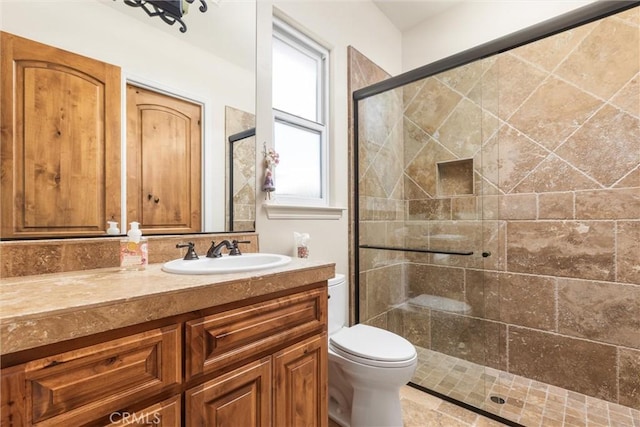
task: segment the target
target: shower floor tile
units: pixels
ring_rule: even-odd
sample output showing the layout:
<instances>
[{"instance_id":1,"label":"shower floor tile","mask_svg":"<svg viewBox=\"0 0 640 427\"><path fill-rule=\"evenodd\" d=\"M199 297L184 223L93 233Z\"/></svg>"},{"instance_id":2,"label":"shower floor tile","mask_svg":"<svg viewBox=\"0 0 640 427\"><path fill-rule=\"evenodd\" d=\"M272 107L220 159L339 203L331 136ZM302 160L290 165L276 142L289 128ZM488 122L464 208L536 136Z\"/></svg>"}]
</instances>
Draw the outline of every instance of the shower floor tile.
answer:
<instances>
[{"instance_id":1,"label":"shower floor tile","mask_svg":"<svg viewBox=\"0 0 640 427\"><path fill-rule=\"evenodd\" d=\"M640 411L516 375L490 368L416 346L418 352L419 364L411 382L529 427L640 427ZM499 398L500 402L493 401L490 397Z\"/></svg>"}]
</instances>

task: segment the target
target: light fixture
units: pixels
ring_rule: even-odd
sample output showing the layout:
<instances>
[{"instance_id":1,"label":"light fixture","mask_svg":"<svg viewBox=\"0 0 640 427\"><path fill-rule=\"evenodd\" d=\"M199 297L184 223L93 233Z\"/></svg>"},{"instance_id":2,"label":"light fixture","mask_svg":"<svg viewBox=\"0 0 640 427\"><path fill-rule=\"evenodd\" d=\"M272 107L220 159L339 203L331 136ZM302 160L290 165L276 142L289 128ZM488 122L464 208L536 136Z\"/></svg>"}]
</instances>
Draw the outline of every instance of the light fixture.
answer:
<instances>
[{"instance_id":1,"label":"light fixture","mask_svg":"<svg viewBox=\"0 0 640 427\"><path fill-rule=\"evenodd\" d=\"M188 11L189 5L193 3L196 0L124 0L124 3L130 6L142 8L150 17L158 16L167 24L172 25L176 22L179 22L180 26L180 32L184 33L187 31L187 27L182 18ZM207 11L207 4L205 0L199 0L200 4L199 10L203 13Z\"/></svg>"}]
</instances>

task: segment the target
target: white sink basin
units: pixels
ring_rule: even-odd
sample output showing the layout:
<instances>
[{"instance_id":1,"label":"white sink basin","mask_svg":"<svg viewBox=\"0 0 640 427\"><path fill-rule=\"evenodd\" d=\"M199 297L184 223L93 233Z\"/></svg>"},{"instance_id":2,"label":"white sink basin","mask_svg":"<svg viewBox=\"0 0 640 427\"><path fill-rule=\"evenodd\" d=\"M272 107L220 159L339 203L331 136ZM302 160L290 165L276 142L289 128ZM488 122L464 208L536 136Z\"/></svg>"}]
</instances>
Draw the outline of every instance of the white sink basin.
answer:
<instances>
[{"instance_id":1,"label":"white sink basin","mask_svg":"<svg viewBox=\"0 0 640 427\"><path fill-rule=\"evenodd\" d=\"M288 264L292 259L284 255L264 253L246 253L241 255L235 256L224 255L219 258L207 258L203 256L196 260L190 260L178 259L167 262L163 265L162 270L169 273L182 274L213 274L232 273L258 270L276 267Z\"/></svg>"}]
</instances>

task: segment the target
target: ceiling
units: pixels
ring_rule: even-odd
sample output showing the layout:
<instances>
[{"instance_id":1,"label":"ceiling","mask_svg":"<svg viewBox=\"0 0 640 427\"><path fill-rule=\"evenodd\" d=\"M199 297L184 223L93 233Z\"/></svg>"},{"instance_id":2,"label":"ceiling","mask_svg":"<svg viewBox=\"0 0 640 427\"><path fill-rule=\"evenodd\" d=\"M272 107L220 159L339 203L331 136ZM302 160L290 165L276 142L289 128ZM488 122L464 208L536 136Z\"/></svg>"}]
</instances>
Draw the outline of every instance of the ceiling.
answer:
<instances>
[{"instance_id":1,"label":"ceiling","mask_svg":"<svg viewBox=\"0 0 640 427\"><path fill-rule=\"evenodd\" d=\"M381 10L402 33L427 19L463 2L463 0L373 0L374 4Z\"/></svg>"}]
</instances>

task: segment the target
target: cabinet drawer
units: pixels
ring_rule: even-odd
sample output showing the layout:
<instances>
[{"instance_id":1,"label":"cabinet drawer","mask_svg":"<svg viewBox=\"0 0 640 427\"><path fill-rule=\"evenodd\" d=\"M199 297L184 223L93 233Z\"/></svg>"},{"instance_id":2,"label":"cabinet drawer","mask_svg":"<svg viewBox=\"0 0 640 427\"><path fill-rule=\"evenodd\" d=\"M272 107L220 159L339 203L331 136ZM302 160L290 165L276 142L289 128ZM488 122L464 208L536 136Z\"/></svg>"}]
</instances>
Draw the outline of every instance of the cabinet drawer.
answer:
<instances>
[{"instance_id":1,"label":"cabinet drawer","mask_svg":"<svg viewBox=\"0 0 640 427\"><path fill-rule=\"evenodd\" d=\"M181 383L181 330L178 324L134 335L30 362L24 365L24 379L26 383L27 417L33 425L77 425L105 416L130 404L133 400L150 397L171 386Z\"/></svg>"},{"instance_id":2,"label":"cabinet drawer","mask_svg":"<svg viewBox=\"0 0 640 427\"><path fill-rule=\"evenodd\" d=\"M142 426L167 427L180 427L181 423L181 394L145 408L144 409L133 413L123 412L114 412L110 417L111 423L106 425L109 427Z\"/></svg>"},{"instance_id":3,"label":"cabinet drawer","mask_svg":"<svg viewBox=\"0 0 640 427\"><path fill-rule=\"evenodd\" d=\"M274 347L286 344L306 334L316 331L323 331L326 327L327 288L308 291L224 312L187 322L185 331L186 339L186 379L226 367L231 364L265 352Z\"/></svg>"}]
</instances>

